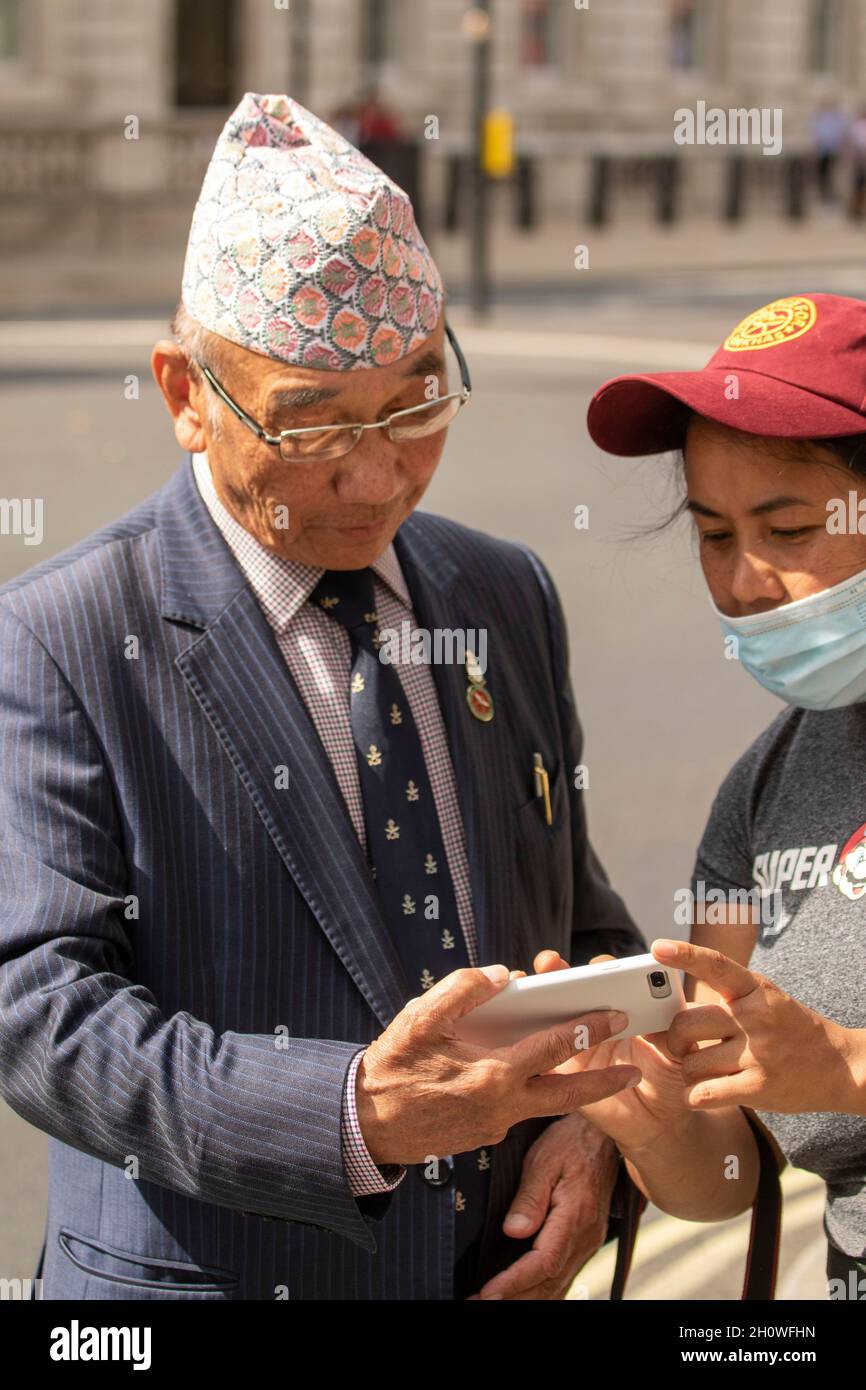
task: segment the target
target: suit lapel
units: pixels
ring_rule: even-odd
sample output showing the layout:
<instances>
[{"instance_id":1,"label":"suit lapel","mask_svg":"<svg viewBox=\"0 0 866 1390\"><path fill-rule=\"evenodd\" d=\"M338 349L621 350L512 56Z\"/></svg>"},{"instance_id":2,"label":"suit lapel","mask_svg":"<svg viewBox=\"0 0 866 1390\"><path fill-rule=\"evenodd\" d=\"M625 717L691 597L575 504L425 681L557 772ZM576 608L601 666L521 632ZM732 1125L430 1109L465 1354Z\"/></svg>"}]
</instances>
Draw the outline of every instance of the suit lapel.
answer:
<instances>
[{"instance_id":1,"label":"suit lapel","mask_svg":"<svg viewBox=\"0 0 866 1390\"><path fill-rule=\"evenodd\" d=\"M468 682L463 666L434 663L432 668L446 729L464 829L479 950L479 964L509 963L510 905L514 900L512 882L514 869L513 830L509 814L507 723L501 717L484 724L472 715L464 698ZM470 598L460 593L460 569L436 538L422 516L412 515L397 533L394 544L412 597L417 626L429 629L477 629L483 625L483 615L472 611ZM495 701L496 668L488 670L490 688Z\"/></svg>"},{"instance_id":2,"label":"suit lapel","mask_svg":"<svg viewBox=\"0 0 866 1390\"><path fill-rule=\"evenodd\" d=\"M386 1027L411 992L374 892L368 869L330 763L277 644L276 638L243 574L211 518L195 483L189 458L164 490L158 522L162 557L162 616L202 628L175 662L256 807L284 863L328 939L381 1023ZM278 769L287 769L288 787L277 786Z\"/></svg>"},{"instance_id":3,"label":"suit lapel","mask_svg":"<svg viewBox=\"0 0 866 1390\"><path fill-rule=\"evenodd\" d=\"M189 456L163 491L158 513L163 617L197 628L188 647L176 657L177 668L216 733L300 892L376 1016L386 1027L412 991L384 919L334 772L269 626L246 579L211 518L196 486ZM513 865L512 827L509 819L507 721L496 717L486 725L472 717L465 700L466 676L463 667L442 664L432 667L447 735L465 834L480 963L508 962ZM460 570L423 516L411 516L393 542L411 594L417 625L431 630L479 628L483 617L459 591ZM279 767L288 771L288 787L282 790L275 782ZM495 667L489 673L491 692L496 696Z\"/></svg>"}]
</instances>

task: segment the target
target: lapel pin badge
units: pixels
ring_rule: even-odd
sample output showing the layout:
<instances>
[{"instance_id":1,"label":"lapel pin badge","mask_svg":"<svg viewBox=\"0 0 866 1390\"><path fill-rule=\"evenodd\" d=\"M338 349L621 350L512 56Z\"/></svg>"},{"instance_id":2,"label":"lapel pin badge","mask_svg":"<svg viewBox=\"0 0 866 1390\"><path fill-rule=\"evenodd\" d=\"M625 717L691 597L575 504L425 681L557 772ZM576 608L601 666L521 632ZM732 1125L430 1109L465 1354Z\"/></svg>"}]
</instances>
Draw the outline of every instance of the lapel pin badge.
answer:
<instances>
[{"instance_id":1,"label":"lapel pin badge","mask_svg":"<svg viewBox=\"0 0 866 1390\"><path fill-rule=\"evenodd\" d=\"M483 722L489 722L494 717L494 709L492 697L486 686L484 673L481 669L475 654L471 649L467 649L465 663L466 674L469 682L466 691L466 699L470 710L474 717Z\"/></svg>"}]
</instances>

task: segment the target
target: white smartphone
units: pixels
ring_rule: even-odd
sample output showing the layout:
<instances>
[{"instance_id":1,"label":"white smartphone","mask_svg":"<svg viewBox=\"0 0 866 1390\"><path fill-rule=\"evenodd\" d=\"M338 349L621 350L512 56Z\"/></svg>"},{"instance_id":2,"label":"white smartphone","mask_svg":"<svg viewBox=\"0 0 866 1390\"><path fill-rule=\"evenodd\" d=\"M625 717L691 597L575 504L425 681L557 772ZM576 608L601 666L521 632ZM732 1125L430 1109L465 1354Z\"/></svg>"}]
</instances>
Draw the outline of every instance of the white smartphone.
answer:
<instances>
[{"instance_id":1,"label":"white smartphone","mask_svg":"<svg viewBox=\"0 0 866 1390\"><path fill-rule=\"evenodd\" d=\"M617 1009L627 1014L629 1023L616 1037L624 1039L639 1034L666 1031L676 1014L685 1008L681 971L661 966L650 953L517 979L509 982L498 994L458 1021L458 1034L464 1039L490 1046L508 1046L535 1032L575 1019L583 1014L603 1009Z\"/></svg>"}]
</instances>

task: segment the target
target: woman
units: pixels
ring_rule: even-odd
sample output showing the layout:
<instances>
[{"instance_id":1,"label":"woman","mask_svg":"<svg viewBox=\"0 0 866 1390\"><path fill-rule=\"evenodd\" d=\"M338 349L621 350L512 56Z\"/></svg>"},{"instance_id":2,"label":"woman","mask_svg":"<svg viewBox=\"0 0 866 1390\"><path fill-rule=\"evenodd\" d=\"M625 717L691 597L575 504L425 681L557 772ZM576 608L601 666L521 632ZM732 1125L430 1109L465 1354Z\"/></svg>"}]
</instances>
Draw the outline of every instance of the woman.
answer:
<instances>
[{"instance_id":1,"label":"woman","mask_svg":"<svg viewBox=\"0 0 866 1390\"><path fill-rule=\"evenodd\" d=\"M745 1210L754 1199L758 1168L756 1143L741 1106L755 1112L783 1156L827 1182L828 1278L866 1271L866 302L816 293L777 301L742 320L702 371L619 377L601 387L591 402L587 424L594 442L611 453L630 456L681 449L687 510L697 530L701 564L723 636L720 658L736 656L748 672L787 706L736 763L717 795L697 854L692 892L715 903L687 943L655 942L653 955L693 976L693 1001L665 1036L601 1045L588 1062L631 1061L644 1071L640 1086L588 1108L587 1114L618 1143L634 1181L662 1208L689 1219L714 1220Z\"/></svg>"}]
</instances>

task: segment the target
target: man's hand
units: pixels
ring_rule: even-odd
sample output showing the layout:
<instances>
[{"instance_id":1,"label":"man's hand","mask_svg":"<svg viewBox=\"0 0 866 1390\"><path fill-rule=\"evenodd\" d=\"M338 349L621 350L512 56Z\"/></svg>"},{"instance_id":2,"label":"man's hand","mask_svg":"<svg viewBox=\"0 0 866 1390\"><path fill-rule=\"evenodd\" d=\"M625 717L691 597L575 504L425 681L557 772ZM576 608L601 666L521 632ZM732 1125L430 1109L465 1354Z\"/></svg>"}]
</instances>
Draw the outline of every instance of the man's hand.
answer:
<instances>
[{"instance_id":1,"label":"man's hand","mask_svg":"<svg viewBox=\"0 0 866 1390\"><path fill-rule=\"evenodd\" d=\"M456 1038L455 1022L498 992L510 978L505 966L459 969L407 1004L365 1053L355 1075L359 1124L367 1149L377 1165L421 1163L430 1158L500 1143L511 1127L526 1118L565 1115L640 1082L639 1069L626 1065L585 1070L578 1075L559 1075L553 1070L574 1055L576 1025L588 1028L590 1049L625 1025L625 1017L600 1010L530 1036L513 1046L489 1049Z\"/></svg>"},{"instance_id":2,"label":"man's hand","mask_svg":"<svg viewBox=\"0 0 866 1390\"><path fill-rule=\"evenodd\" d=\"M524 1157L520 1185L502 1226L505 1233L524 1240L537 1231L533 1249L492 1279L472 1298L554 1300L563 1298L577 1273L603 1243L608 1223L610 1201L617 1174L617 1147L580 1113L564 1117L547 1128ZM534 958L533 967L538 974L570 968L557 952L545 949ZM510 979L526 976L524 971L511 971ZM613 959L601 954L589 963Z\"/></svg>"},{"instance_id":3,"label":"man's hand","mask_svg":"<svg viewBox=\"0 0 866 1390\"><path fill-rule=\"evenodd\" d=\"M474 1299L562 1300L579 1270L602 1245L607 1230L610 1201L617 1174L617 1147L582 1115L569 1115L549 1125L528 1151L523 1162L521 1181L503 1225L506 1234L523 1239L537 1233L533 1248L487 1282Z\"/></svg>"}]
</instances>

